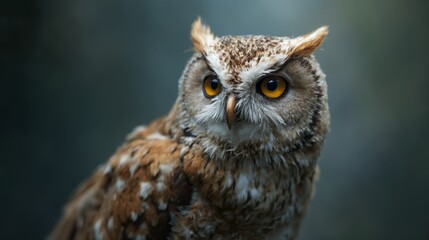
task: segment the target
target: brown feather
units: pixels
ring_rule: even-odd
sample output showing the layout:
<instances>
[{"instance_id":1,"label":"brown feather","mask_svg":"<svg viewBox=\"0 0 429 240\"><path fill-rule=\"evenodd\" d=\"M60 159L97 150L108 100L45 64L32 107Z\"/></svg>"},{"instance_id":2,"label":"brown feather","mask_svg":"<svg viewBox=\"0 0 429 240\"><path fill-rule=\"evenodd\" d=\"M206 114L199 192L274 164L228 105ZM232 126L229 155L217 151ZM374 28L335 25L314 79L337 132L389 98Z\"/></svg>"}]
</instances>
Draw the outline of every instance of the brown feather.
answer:
<instances>
[{"instance_id":1,"label":"brown feather","mask_svg":"<svg viewBox=\"0 0 429 240\"><path fill-rule=\"evenodd\" d=\"M81 186L65 209L63 216L48 239L97 239L97 235L107 239L117 239L123 236L133 238L140 236L150 236L154 239L165 239L169 232L170 226L170 213L175 213L180 208L189 204L191 193L189 182L183 172L178 144L170 140L164 135L156 131L165 123L161 118L146 129L136 132L127 144L120 148L105 166L99 170L85 183Z\"/></svg>"},{"instance_id":2,"label":"brown feather","mask_svg":"<svg viewBox=\"0 0 429 240\"><path fill-rule=\"evenodd\" d=\"M209 27L202 24L201 20L199 17L192 25L191 35L191 39L195 49L197 52L204 53L209 44L215 37L211 32Z\"/></svg>"},{"instance_id":3,"label":"brown feather","mask_svg":"<svg viewBox=\"0 0 429 240\"><path fill-rule=\"evenodd\" d=\"M328 26L324 26L312 32L294 39L292 40L296 43L295 44L292 49L290 55L293 56L308 56L314 53L322 44L329 31Z\"/></svg>"}]
</instances>

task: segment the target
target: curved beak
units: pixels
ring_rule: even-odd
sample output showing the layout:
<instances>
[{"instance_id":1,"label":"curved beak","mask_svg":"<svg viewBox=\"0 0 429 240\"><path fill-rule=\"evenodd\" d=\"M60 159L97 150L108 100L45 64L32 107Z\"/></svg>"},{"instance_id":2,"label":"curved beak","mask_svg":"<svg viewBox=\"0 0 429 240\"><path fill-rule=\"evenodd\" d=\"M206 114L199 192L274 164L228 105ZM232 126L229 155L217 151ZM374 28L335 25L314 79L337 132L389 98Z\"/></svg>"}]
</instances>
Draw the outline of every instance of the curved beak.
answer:
<instances>
[{"instance_id":1,"label":"curved beak","mask_svg":"<svg viewBox=\"0 0 429 240\"><path fill-rule=\"evenodd\" d=\"M236 114L235 115L236 99L235 94L231 93L228 97L227 103L226 106L226 122L227 124L229 129L231 129L232 125L232 124L235 120Z\"/></svg>"}]
</instances>

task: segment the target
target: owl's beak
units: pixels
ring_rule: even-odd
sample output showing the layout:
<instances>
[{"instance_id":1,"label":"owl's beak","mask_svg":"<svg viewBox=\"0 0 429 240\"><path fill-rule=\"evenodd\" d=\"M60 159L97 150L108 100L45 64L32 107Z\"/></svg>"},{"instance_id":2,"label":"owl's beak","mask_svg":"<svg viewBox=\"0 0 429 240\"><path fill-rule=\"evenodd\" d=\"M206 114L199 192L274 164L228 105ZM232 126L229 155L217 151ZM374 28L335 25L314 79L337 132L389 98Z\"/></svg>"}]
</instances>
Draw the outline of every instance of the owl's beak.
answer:
<instances>
[{"instance_id":1,"label":"owl's beak","mask_svg":"<svg viewBox=\"0 0 429 240\"><path fill-rule=\"evenodd\" d=\"M235 115L236 99L235 94L231 93L228 97L227 103L226 106L226 121L229 129L231 129L232 125L232 124L235 120L236 114Z\"/></svg>"}]
</instances>

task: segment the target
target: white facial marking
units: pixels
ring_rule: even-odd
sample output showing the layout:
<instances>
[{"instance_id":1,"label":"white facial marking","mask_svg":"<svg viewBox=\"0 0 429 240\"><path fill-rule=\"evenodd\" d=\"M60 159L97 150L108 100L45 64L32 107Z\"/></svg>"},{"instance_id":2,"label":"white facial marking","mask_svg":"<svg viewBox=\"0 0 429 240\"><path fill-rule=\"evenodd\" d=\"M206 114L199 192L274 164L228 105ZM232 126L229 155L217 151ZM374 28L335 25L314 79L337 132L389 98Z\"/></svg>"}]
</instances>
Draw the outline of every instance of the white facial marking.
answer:
<instances>
[{"instance_id":1,"label":"white facial marking","mask_svg":"<svg viewBox=\"0 0 429 240\"><path fill-rule=\"evenodd\" d=\"M219 54L214 51L209 51L209 52L206 57L207 60L210 66L217 75L222 84L222 85L226 86L225 80L231 78L231 76L226 67L221 63L220 59Z\"/></svg>"},{"instance_id":2,"label":"white facial marking","mask_svg":"<svg viewBox=\"0 0 429 240\"><path fill-rule=\"evenodd\" d=\"M214 123L218 123L222 122L226 125L225 121L224 123L225 117L225 106L224 102L226 102L222 99L218 99L220 100L212 102L210 104L203 107L202 109L195 117L197 124L200 124L206 127L210 126Z\"/></svg>"},{"instance_id":3,"label":"white facial marking","mask_svg":"<svg viewBox=\"0 0 429 240\"><path fill-rule=\"evenodd\" d=\"M277 112L275 107L269 104L265 104L264 101L252 95L244 95L242 99L237 104L236 108L239 111L243 121L233 123L231 129L228 128L225 119L225 96L219 95L219 99L217 99L204 106L195 117L196 124L208 135L216 136L231 143L238 144L248 141L261 140L261 136L268 138L273 130L272 127L274 125L278 127L284 127L284 120ZM248 87L243 87L243 92L249 91Z\"/></svg>"},{"instance_id":4,"label":"white facial marking","mask_svg":"<svg viewBox=\"0 0 429 240\"><path fill-rule=\"evenodd\" d=\"M273 55L270 59L261 60L258 64L254 61L252 61L250 67L241 71L239 74L239 77L244 80L248 82L251 82L258 79L259 77L272 71L271 68L274 66L281 65L287 60L288 56L283 54Z\"/></svg>"},{"instance_id":5,"label":"white facial marking","mask_svg":"<svg viewBox=\"0 0 429 240\"><path fill-rule=\"evenodd\" d=\"M151 193L153 189L153 188L150 182L141 182L140 185L140 196L144 199L146 199Z\"/></svg>"}]
</instances>

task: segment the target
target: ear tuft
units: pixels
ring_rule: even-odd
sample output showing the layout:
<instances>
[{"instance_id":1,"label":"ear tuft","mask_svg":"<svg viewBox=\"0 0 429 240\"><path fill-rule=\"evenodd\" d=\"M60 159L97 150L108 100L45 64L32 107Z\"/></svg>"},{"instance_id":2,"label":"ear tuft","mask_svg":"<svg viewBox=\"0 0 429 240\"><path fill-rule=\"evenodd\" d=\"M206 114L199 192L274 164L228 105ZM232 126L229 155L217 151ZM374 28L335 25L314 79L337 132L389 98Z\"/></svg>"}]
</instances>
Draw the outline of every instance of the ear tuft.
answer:
<instances>
[{"instance_id":1,"label":"ear tuft","mask_svg":"<svg viewBox=\"0 0 429 240\"><path fill-rule=\"evenodd\" d=\"M210 28L202 23L200 17L199 17L194 21L192 25L191 34L191 39L194 46L195 50L201 53L204 53L206 48L213 44L215 37L210 30Z\"/></svg>"},{"instance_id":2,"label":"ear tuft","mask_svg":"<svg viewBox=\"0 0 429 240\"><path fill-rule=\"evenodd\" d=\"M291 56L294 56L298 55L303 56L308 56L315 52L321 45L323 42L329 31L327 26L323 26L308 34L292 39L292 45Z\"/></svg>"}]
</instances>

